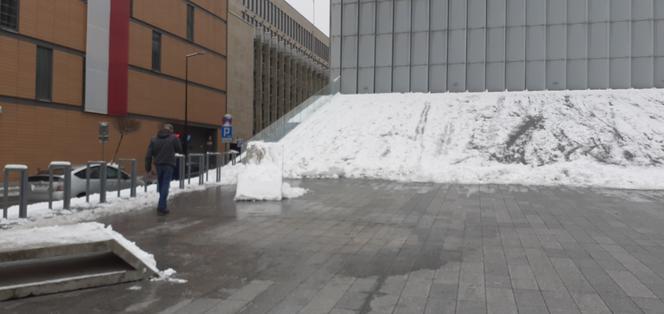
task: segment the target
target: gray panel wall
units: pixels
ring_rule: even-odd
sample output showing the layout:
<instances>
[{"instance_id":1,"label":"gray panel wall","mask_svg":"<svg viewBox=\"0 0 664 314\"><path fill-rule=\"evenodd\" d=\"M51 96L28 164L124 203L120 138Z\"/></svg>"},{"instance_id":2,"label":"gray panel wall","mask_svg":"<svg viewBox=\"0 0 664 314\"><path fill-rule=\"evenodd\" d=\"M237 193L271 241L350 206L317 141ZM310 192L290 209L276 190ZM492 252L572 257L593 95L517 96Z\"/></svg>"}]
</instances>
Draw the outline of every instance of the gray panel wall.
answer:
<instances>
[{"instance_id":1,"label":"gray panel wall","mask_svg":"<svg viewBox=\"0 0 664 314\"><path fill-rule=\"evenodd\" d=\"M342 93L420 92L470 91L594 89L664 87L664 0L331 0L332 77L341 76Z\"/></svg>"}]
</instances>

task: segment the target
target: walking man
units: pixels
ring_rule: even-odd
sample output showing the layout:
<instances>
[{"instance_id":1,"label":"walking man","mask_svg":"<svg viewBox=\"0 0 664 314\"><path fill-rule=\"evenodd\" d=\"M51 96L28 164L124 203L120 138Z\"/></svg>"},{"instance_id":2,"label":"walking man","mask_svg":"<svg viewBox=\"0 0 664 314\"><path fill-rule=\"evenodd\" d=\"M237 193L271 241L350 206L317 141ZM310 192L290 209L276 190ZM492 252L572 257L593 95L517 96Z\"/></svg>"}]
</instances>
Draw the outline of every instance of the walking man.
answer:
<instances>
[{"instance_id":1,"label":"walking man","mask_svg":"<svg viewBox=\"0 0 664 314\"><path fill-rule=\"evenodd\" d=\"M176 166L176 153L182 153L182 147L180 141L173 133L173 126L170 124L164 124L162 128L150 142L145 159L145 166L147 173L151 172L153 160L156 166L158 182L157 189L159 194L158 213L162 215L168 214L167 201L169 190L171 180L172 181Z\"/></svg>"}]
</instances>

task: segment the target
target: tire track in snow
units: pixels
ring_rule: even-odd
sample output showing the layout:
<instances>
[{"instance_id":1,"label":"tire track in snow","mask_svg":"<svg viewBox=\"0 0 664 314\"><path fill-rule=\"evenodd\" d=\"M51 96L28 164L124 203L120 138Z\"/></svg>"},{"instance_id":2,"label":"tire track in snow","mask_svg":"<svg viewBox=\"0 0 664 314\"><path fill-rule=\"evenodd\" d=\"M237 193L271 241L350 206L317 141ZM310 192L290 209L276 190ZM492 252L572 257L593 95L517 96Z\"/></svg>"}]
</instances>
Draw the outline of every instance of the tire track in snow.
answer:
<instances>
[{"instance_id":1,"label":"tire track in snow","mask_svg":"<svg viewBox=\"0 0 664 314\"><path fill-rule=\"evenodd\" d=\"M431 102L427 100L424 104L424 108L421 113L420 118L416 127L416 136L415 140L419 143L419 147L420 147L417 158L419 165L421 161L425 148L424 141L424 133L426 129L429 114L431 107Z\"/></svg>"}]
</instances>

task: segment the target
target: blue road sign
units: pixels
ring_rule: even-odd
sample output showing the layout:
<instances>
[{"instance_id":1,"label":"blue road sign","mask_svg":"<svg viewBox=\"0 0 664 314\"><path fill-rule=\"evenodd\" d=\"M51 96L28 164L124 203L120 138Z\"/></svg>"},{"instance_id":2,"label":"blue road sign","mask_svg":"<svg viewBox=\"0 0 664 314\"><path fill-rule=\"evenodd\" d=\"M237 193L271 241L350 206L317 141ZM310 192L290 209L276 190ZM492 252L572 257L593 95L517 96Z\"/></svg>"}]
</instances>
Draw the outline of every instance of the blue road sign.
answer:
<instances>
[{"instance_id":1,"label":"blue road sign","mask_svg":"<svg viewBox=\"0 0 664 314\"><path fill-rule=\"evenodd\" d=\"M221 133L222 143L228 143L232 142L233 134L233 127L231 126L222 126L221 129Z\"/></svg>"}]
</instances>

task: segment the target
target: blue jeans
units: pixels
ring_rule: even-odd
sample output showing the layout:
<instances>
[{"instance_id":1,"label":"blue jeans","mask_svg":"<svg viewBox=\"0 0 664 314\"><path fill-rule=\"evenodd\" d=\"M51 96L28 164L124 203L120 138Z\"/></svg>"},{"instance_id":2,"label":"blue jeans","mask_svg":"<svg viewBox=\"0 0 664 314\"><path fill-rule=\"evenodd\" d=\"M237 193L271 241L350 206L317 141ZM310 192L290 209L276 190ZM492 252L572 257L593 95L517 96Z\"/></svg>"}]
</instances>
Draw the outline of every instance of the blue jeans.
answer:
<instances>
[{"instance_id":1,"label":"blue jeans","mask_svg":"<svg viewBox=\"0 0 664 314\"><path fill-rule=\"evenodd\" d=\"M158 182L157 189L158 187L159 196L158 211L167 211L167 200L169 192L170 184L172 180L175 168L170 165L157 165Z\"/></svg>"}]
</instances>

